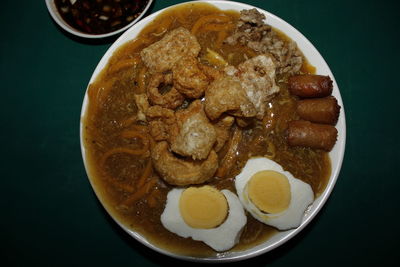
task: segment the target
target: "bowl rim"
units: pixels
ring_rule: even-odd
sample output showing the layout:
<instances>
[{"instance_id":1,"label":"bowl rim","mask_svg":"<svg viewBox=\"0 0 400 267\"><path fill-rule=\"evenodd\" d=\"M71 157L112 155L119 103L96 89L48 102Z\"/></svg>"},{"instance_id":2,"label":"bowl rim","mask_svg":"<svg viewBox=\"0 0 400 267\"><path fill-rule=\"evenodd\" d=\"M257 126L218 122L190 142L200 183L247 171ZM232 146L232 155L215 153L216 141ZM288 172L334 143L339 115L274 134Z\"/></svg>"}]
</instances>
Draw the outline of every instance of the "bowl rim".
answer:
<instances>
[{"instance_id":1,"label":"bowl rim","mask_svg":"<svg viewBox=\"0 0 400 267\"><path fill-rule=\"evenodd\" d=\"M106 33L100 34L90 34L82 32L71 26L62 18L57 9L55 5L55 0L45 0L48 11L53 19L62 29L71 34L83 38L94 39L98 39L110 37L116 35L125 31L131 27L144 17L151 5L154 0L149 0L141 14L131 22L123 27L114 31Z\"/></svg>"},{"instance_id":2,"label":"bowl rim","mask_svg":"<svg viewBox=\"0 0 400 267\"><path fill-rule=\"evenodd\" d=\"M209 263L235 262L255 257L272 250L282 245L291 239L303 230L315 217L325 204L331 193L337 181L344 158L346 141L346 129L345 110L338 86L332 72L325 60L314 46L303 34L290 24L279 17L261 8L247 4L233 1L226 1L222 0L216 1L189 1L169 6L158 11L148 16L120 36L106 52L102 57L95 69L91 77L86 90L82 105L80 125L80 138L81 150L85 168L89 181L98 199L102 204L106 211L121 228L135 239L149 248L165 255L178 259L187 261ZM90 172L86 162L85 151L83 136L84 120L88 102L87 90L99 73L105 66L116 49L128 41L134 39L143 27L149 23L161 13L171 8L195 2L208 2L223 10L227 10L231 9L238 10L255 8L267 16L266 22L271 25L279 24L281 27L276 27L287 35L298 44L300 49L313 66L313 62L307 54L311 54L321 65L324 75L329 75L333 82L334 87L332 95L336 97L341 109L339 119L336 125L338 129L338 140L333 150L329 153L331 160L331 175L324 191L314 201L312 205L307 211L300 226L294 229L279 232L264 242L254 247L241 251L224 252L213 257L207 257L203 258L177 254L156 246L151 243L142 235L126 227L114 217L96 190L96 187L90 177ZM307 47L307 53L305 53L303 45ZM336 164L332 163L332 154L334 158ZM320 68L316 66L318 74ZM297 38L292 38L294 34ZM282 30L282 27L287 30Z\"/></svg>"}]
</instances>

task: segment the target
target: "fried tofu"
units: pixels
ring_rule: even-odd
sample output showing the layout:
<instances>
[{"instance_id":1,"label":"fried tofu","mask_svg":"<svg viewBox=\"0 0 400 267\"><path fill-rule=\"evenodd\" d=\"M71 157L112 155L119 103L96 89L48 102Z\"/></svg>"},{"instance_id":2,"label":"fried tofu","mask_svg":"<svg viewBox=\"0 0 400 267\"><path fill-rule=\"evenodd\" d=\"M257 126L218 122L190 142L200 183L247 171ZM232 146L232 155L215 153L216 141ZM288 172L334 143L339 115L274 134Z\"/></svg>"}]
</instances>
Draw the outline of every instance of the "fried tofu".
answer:
<instances>
[{"instance_id":1,"label":"fried tofu","mask_svg":"<svg viewBox=\"0 0 400 267\"><path fill-rule=\"evenodd\" d=\"M175 127L172 131L175 135L171 136L170 141L172 151L182 156L192 157L194 160L199 159L199 160L207 158L216 140L216 132L213 126L209 121L203 109L203 105L199 99L190 104L190 106L186 109L180 110L175 113L176 121Z\"/></svg>"},{"instance_id":2,"label":"fried tofu","mask_svg":"<svg viewBox=\"0 0 400 267\"><path fill-rule=\"evenodd\" d=\"M236 76L223 75L212 82L205 92L205 111L208 117L212 120L214 120L220 117L222 113L226 112L232 115L242 117L254 117L256 114L256 110L252 102L248 98L245 91L242 86L240 81Z\"/></svg>"},{"instance_id":3,"label":"fried tofu","mask_svg":"<svg viewBox=\"0 0 400 267\"><path fill-rule=\"evenodd\" d=\"M261 120L264 117L266 109L266 104L270 97L279 91L279 87L275 84L275 64L271 56L264 54L252 58L238 65L238 71L235 75L239 78L241 84L245 91L248 98L253 104L257 112L256 117Z\"/></svg>"},{"instance_id":4,"label":"fried tofu","mask_svg":"<svg viewBox=\"0 0 400 267\"><path fill-rule=\"evenodd\" d=\"M168 33L159 41L143 49L140 54L143 61L148 68L150 72L164 72L172 69L175 63L183 57L186 56L197 57L201 49L200 45L197 40L195 36L190 33L190 31L182 27L175 29Z\"/></svg>"},{"instance_id":5,"label":"fried tofu","mask_svg":"<svg viewBox=\"0 0 400 267\"><path fill-rule=\"evenodd\" d=\"M197 58L191 57L183 57L181 60L177 61L172 70L173 75L174 87L182 94L189 98L198 98L204 95L204 92L210 82L208 78L199 67L199 63Z\"/></svg>"}]
</instances>

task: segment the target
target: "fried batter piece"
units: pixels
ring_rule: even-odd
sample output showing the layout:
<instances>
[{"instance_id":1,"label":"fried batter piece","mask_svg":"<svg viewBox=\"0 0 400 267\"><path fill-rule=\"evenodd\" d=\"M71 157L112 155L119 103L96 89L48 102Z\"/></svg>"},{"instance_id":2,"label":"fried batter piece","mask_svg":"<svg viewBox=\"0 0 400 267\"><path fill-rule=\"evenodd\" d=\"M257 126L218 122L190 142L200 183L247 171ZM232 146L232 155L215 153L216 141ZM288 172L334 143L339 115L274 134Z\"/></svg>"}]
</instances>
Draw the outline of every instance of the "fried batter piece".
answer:
<instances>
[{"instance_id":1,"label":"fried batter piece","mask_svg":"<svg viewBox=\"0 0 400 267\"><path fill-rule=\"evenodd\" d=\"M263 118L265 114L267 102L273 94L279 92L279 88L275 82L275 64L273 59L269 54L264 54L252 58L238 65L238 71L236 74L240 80L243 88L245 89L248 98L253 104L257 111L256 117L259 119Z\"/></svg>"},{"instance_id":2,"label":"fried batter piece","mask_svg":"<svg viewBox=\"0 0 400 267\"><path fill-rule=\"evenodd\" d=\"M224 73L220 69L210 66L202 64L200 64L199 67L202 71L208 78L209 80L213 81L221 77Z\"/></svg>"},{"instance_id":3,"label":"fried batter piece","mask_svg":"<svg viewBox=\"0 0 400 267\"><path fill-rule=\"evenodd\" d=\"M170 139L171 132L176 121L175 115L173 110L161 107L156 105L157 106L152 106L147 109L146 113L146 117L149 122L149 131L151 135L155 141L161 141Z\"/></svg>"},{"instance_id":4,"label":"fried batter piece","mask_svg":"<svg viewBox=\"0 0 400 267\"><path fill-rule=\"evenodd\" d=\"M183 57L188 56L197 57L197 56L201 49L200 45L197 40L195 36L190 33L187 29L182 27L175 29L168 33L159 41L143 49L140 54L144 64L148 67L150 72L164 72L172 69L173 65Z\"/></svg>"},{"instance_id":5,"label":"fried batter piece","mask_svg":"<svg viewBox=\"0 0 400 267\"><path fill-rule=\"evenodd\" d=\"M151 154L153 165L165 181L173 185L184 186L192 184L201 184L213 177L214 174L218 167L218 157L215 151L212 149L207 158L203 160L182 159L175 156L168 150L168 143L164 141L157 143L151 151Z\"/></svg>"},{"instance_id":6,"label":"fried batter piece","mask_svg":"<svg viewBox=\"0 0 400 267\"><path fill-rule=\"evenodd\" d=\"M238 77L226 75L222 75L222 76L213 81L207 89L205 93L205 111L208 117L212 120L214 120L220 117L222 113L226 112L232 115L240 117L252 117L256 115L256 110L252 102L248 98L245 91L242 86L240 81Z\"/></svg>"},{"instance_id":7,"label":"fried batter piece","mask_svg":"<svg viewBox=\"0 0 400 267\"><path fill-rule=\"evenodd\" d=\"M216 142L214 146L214 150L217 152L221 149L229 138L230 136L230 130L232 126L235 121L234 117L230 116L222 116L213 124L217 135Z\"/></svg>"},{"instance_id":8,"label":"fried batter piece","mask_svg":"<svg viewBox=\"0 0 400 267\"><path fill-rule=\"evenodd\" d=\"M178 133L170 137L171 150L176 153L183 156L189 156L196 160L199 160L207 158L217 138L216 132L213 125L209 121L203 109L203 106L200 100L194 100L187 109L178 110L175 114L176 120L175 129L172 129L171 133Z\"/></svg>"},{"instance_id":9,"label":"fried batter piece","mask_svg":"<svg viewBox=\"0 0 400 267\"><path fill-rule=\"evenodd\" d=\"M184 57L175 64L172 70L173 74L174 86L180 93L190 98L198 98L203 95L205 90L209 83L209 79L200 69L198 60L194 57Z\"/></svg>"},{"instance_id":10,"label":"fried batter piece","mask_svg":"<svg viewBox=\"0 0 400 267\"><path fill-rule=\"evenodd\" d=\"M168 86L166 85L172 86L172 74L168 74L156 73L152 75L151 79L147 88L147 94L150 101L154 105L159 105L165 108L174 109L181 105L184 100L184 96L178 92L175 87L170 88L170 90L164 94L160 93L161 86Z\"/></svg>"}]
</instances>

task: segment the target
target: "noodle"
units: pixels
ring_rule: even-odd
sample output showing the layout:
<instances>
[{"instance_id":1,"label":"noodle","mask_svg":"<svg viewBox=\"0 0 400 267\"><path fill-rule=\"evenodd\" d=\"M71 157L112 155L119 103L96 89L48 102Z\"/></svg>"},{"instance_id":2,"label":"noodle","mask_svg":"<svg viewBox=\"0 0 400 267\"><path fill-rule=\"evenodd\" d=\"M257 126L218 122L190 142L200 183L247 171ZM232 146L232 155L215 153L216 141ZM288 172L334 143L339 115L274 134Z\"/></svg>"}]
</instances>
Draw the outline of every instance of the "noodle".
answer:
<instances>
[{"instance_id":1,"label":"noodle","mask_svg":"<svg viewBox=\"0 0 400 267\"><path fill-rule=\"evenodd\" d=\"M129 117L125 119L120 122L121 127L125 128L129 126L135 122L137 118L137 114L134 115Z\"/></svg>"},{"instance_id":2,"label":"noodle","mask_svg":"<svg viewBox=\"0 0 400 267\"><path fill-rule=\"evenodd\" d=\"M110 184L118 189L126 192L131 193L135 192L135 188L130 185L122 183L119 182L114 179L108 179L108 181Z\"/></svg>"},{"instance_id":3,"label":"noodle","mask_svg":"<svg viewBox=\"0 0 400 267\"><path fill-rule=\"evenodd\" d=\"M215 47L217 48L221 47L222 44L225 39L227 38L228 34L226 31L220 31L219 33L218 31L217 39L215 43Z\"/></svg>"},{"instance_id":4,"label":"noodle","mask_svg":"<svg viewBox=\"0 0 400 267\"><path fill-rule=\"evenodd\" d=\"M126 48L125 52L128 54L136 54L138 50L139 51L140 51L139 47L142 46L146 45L152 41L144 37L140 37L142 38L132 40L126 47Z\"/></svg>"},{"instance_id":5,"label":"noodle","mask_svg":"<svg viewBox=\"0 0 400 267\"><path fill-rule=\"evenodd\" d=\"M228 174L232 167L235 162L237 150L242 138L242 132L239 128L235 128L232 138L229 141L229 147L227 152L224 157L220 166L217 170L215 176L219 177L223 177Z\"/></svg>"},{"instance_id":6,"label":"noodle","mask_svg":"<svg viewBox=\"0 0 400 267\"><path fill-rule=\"evenodd\" d=\"M205 25L202 27L200 32L204 32L204 31L208 32L213 31L228 31L232 29L233 28L233 24L229 23L225 24L225 23L223 24L209 24Z\"/></svg>"},{"instance_id":7,"label":"noodle","mask_svg":"<svg viewBox=\"0 0 400 267\"><path fill-rule=\"evenodd\" d=\"M222 15L218 14L213 14L209 15L201 17L196 21L191 30L192 35L196 35L198 30L204 25L208 23L213 22L224 23L230 21L231 19L227 16Z\"/></svg>"},{"instance_id":8,"label":"noodle","mask_svg":"<svg viewBox=\"0 0 400 267\"><path fill-rule=\"evenodd\" d=\"M122 60L116 63L110 67L108 69L108 74L112 74L117 72L123 69L135 66L140 63L141 59L139 56L135 56L135 57L128 59Z\"/></svg>"},{"instance_id":9,"label":"noodle","mask_svg":"<svg viewBox=\"0 0 400 267\"><path fill-rule=\"evenodd\" d=\"M153 31L152 30L152 35L157 36L157 37L163 35L170 27L173 21L173 17L168 17L168 19L162 21L161 24L157 24L156 26L158 27Z\"/></svg>"},{"instance_id":10,"label":"noodle","mask_svg":"<svg viewBox=\"0 0 400 267\"><path fill-rule=\"evenodd\" d=\"M109 150L105 153L103 155L100 160L100 166L104 166L107 159L111 156L115 154L121 154L123 153L136 156L140 156L147 152L148 150L144 147L141 149L134 149L123 147L118 147Z\"/></svg>"},{"instance_id":11,"label":"noodle","mask_svg":"<svg viewBox=\"0 0 400 267\"><path fill-rule=\"evenodd\" d=\"M121 203L122 206L130 206L130 205L146 195L155 184L156 184L157 180L156 179L152 179L154 180L151 180L144 186L140 188Z\"/></svg>"},{"instance_id":12,"label":"noodle","mask_svg":"<svg viewBox=\"0 0 400 267\"><path fill-rule=\"evenodd\" d=\"M141 188L144 184L147 179L151 174L152 170L152 163L150 159L147 162L146 166L143 172L143 173L137 183L137 188Z\"/></svg>"},{"instance_id":13,"label":"noodle","mask_svg":"<svg viewBox=\"0 0 400 267\"><path fill-rule=\"evenodd\" d=\"M117 78L113 77L99 86L95 83L90 85L88 92L89 99L89 103L94 107L96 108L102 104L105 98L105 97L111 89L116 79Z\"/></svg>"}]
</instances>

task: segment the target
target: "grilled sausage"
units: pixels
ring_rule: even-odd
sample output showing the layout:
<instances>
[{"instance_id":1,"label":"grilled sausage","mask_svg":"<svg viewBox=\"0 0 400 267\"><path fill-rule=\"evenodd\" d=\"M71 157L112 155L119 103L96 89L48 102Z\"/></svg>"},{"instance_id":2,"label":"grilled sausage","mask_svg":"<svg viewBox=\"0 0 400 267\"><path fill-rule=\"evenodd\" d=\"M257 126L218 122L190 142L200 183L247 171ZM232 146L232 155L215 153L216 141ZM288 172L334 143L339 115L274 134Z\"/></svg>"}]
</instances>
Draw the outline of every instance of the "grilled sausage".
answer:
<instances>
[{"instance_id":1,"label":"grilled sausage","mask_svg":"<svg viewBox=\"0 0 400 267\"><path fill-rule=\"evenodd\" d=\"M337 137L337 130L334 126L323 124L318 124L309 122L309 121L298 120L289 122L287 132L287 141L290 146L300 146L321 149L326 151L330 151L336 143Z\"/></svg>"},{"instance_id":2,"label":"grilled sausage","mask_svg":"<svg viewBox=\"0 0 400 267\"><path fill-rule=\"evenodd\" d=\"M288 81L289 85L289 90L291 94L304 98L308 98L325 97L331 95L333 87L333 82L329 76L316 75L306 74L301 75L297 75L289 77Z\"/></svg>"},{"instance_id":3,"label":"grilled sausage","mask_svg":"<svg viewBox=\"0 0 400 267\"><path fill-rule=\"evenodd\" d=\"M340 107L337 102L336 98L332 96L323 98L307 99L298 101L297 106L297 112L300 117L304 120L308 120L312 122L327 124L335 125L338 119L340 111Z\"/></svg>"}]
</instances>

